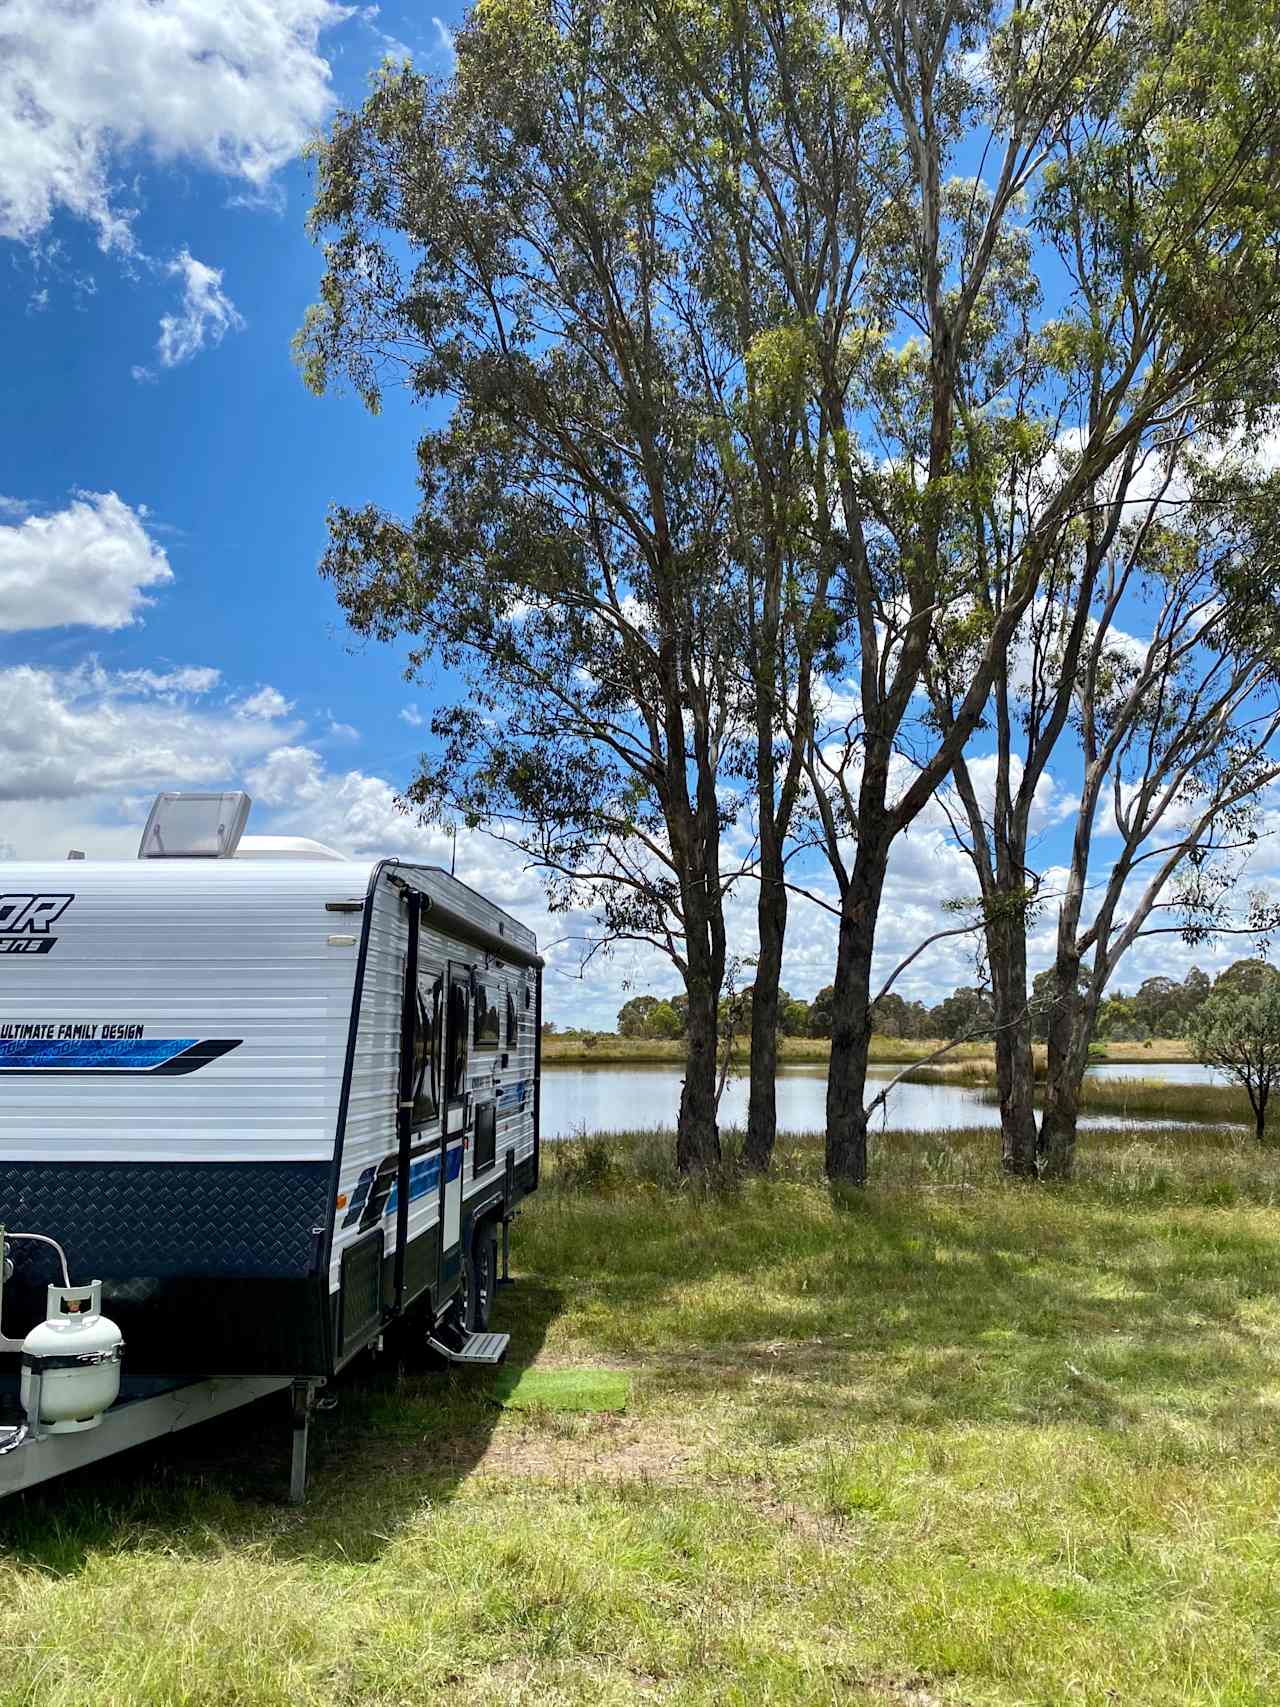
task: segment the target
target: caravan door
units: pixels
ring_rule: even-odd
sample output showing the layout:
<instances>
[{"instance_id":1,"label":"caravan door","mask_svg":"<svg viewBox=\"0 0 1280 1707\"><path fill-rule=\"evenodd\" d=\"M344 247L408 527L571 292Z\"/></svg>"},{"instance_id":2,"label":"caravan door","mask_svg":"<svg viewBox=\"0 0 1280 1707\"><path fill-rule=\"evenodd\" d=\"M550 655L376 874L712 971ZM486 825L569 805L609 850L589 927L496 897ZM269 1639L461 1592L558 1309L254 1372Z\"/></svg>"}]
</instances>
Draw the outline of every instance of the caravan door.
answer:
<instances>
[{"instance_id":1,"label":"caravan door","mask_svg":"<svg viewBox=\"0 0 1280 1707\"><path fill-rule=\"evenodd\" d=\"M456 1290L461 1278L460 1232L465 1144L470 1122L470 1099L467 1089L471 1034L471 969L450 962L447 977L447 1011L445 1035L445 1096L442 1114L443 1139L440 1174L440 1260L438 1298L442 1300Z\"/></svg>"}]
</instances>

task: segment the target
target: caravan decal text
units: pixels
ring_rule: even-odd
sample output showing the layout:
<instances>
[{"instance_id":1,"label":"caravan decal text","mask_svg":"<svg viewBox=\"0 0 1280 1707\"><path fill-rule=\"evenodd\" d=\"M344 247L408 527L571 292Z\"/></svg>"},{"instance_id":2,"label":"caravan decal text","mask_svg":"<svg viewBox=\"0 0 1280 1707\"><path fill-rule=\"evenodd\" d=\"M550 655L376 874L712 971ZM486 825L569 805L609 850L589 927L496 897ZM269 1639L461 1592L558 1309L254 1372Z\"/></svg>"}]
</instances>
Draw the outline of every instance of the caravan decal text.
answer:
<instances>
[{"instance_id":1,"label":"caravan decal text","mask_svg":"<svg viewBox=\"0 0 1280 1707\"><path fill-rule=\"evenodd\" d=\"M51 927L62 915L75 897L65 894L0 894L0 954L46 954L52 950L59 938L51 934Z\"/></svg>"},{"instance_id":2,"label":"caravan decal text","mask_svg":"<svg viewBox=\"0 0 1280 1707\"><path fill-rule=\"evenodd\" d=\"M146 1074L171 1077L192 1073L240 1046L241 1039L146 1038L143 1024L111 1022L99 1023L0 1023L0 1073Z\"/></svg>"}]
</instances>

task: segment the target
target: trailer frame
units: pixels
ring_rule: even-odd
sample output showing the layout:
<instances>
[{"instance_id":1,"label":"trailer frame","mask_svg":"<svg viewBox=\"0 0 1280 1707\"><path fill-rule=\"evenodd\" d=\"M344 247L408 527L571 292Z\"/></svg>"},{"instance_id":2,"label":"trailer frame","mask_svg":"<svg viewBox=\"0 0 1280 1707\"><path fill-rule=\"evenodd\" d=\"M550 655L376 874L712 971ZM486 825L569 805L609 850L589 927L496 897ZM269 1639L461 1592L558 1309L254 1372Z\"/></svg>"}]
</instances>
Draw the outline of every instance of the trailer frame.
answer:
<instances>
[{"instance_id":1,"label":"trailer frame","mask_svg":"<svg viewBox=\"0 0 1280 1707\"><path fill-rule=\"evenodd\" d=\"M295 1386L291 1377L265 1376L196 1378L167 1381L162 1377L125 1377L120 1398L92 1429L57 1433L39 1421L40 1381L37 1375L31 1382L25 1420L0 1429L0 1497L10 1495L135 1447L169 1436ZM306 1490L306 1430L304 1425L300 1446L296 1421L290 1494L297 1504ZM296 1383L308 1389L303 1413L309 1416L315 1383Z\"/></svg>"}]
</instances>

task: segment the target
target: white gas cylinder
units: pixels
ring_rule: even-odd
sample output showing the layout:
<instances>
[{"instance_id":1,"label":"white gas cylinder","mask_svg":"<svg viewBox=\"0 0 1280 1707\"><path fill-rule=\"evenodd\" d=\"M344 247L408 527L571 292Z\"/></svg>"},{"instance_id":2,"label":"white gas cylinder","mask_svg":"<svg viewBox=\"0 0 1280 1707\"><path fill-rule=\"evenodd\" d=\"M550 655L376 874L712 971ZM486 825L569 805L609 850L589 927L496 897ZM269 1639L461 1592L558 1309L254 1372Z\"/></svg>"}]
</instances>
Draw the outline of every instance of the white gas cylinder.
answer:
<instances>
[{"instance_id":1,"label":"white gas cylinder","mask_svg":"<svg viewBox=\"0 0 1280 1707\"><path fill-rule=\"evenodd\" d=\"M41 1375L40 1420L50 1433L71 1432L95 1427L119 1394L123 1337L117 1325L101 1314L101 1281L94 1281L90 1287L48 1287L47 1318L27 1335L22 1346L21 1400L28 1407L33 1368Z\"/></svg>"}]
</instances>

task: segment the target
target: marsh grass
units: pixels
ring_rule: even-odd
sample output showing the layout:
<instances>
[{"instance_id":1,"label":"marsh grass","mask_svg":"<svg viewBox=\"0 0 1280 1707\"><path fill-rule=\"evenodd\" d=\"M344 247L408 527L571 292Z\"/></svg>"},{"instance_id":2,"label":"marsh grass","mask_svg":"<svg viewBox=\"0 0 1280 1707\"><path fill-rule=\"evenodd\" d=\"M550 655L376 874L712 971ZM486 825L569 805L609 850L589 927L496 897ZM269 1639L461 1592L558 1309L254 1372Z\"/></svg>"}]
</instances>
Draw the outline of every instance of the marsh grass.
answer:
<instances>
[{"instance_id":1,"label":"marsh grass","mask_svg":"<svg viewBox=\"0 0 1280 1707\"><path fill-rule=\"evenodd\" d=\"M876 1136L874 1184L862 1194L829 1189L816 1139L785 1140L774 1181L744 1178L733 1165L696 1187L672 1179L668 1132L546 1149L543 1186L514 1229L521 1285L499 1297L515 1368L622 1370L632 1383L624 1416L499 1411L485 1371L431 1377L369 1367L341 1385L339 1411L319 1419L313 1497L300 1514L276 1503L285 1460L283 1416L265 1407L0 1508L0 1704L370 1707L462 1700L501 1704L892 1707L1269 1706L1280 1698L1280 1160L1231 1128L1089 1131L1074 1184L1045 1191L999 1180L991 1131Z\"/></svg>"},{"instance_id":2,"label":"marsh grass","mask_svg":"<svg viewBox=\"0 0 1280 1707\"><path fill-rule=\"evenodd\" d=\"M1245 1093L1237 1087L1206 1084L1175 1083L1124 1077L1099 1079L1086 1076L1082 1096L1082 1109L1091 1114L1104 1113L1135 1121L1162 1119L1200 1124L1231 1123L1249 1126L1251 1142L1254 1118Z\"/></svg>"},{"instance_id":3,"label":"marsh grass","mask_svg":"<svg viewBox=\"0 0 1280 1707\"><path fill-rule=\"evenodd\" d=\"M601 1033L586 1033L544 1038L541 1057L545 1066L682 1063L687 1055L684 1040L652 1040L622 1037ZM873 1064L898 1064L920 1060L940 1048L939 1040L904 1040L876 1035L871 1038L870 1059ZM830 1041L824 1038L779 1037L778 1058L780 1065L816 1065L825 1067L830 1057ZM958 1045L948 1059L952 1061L988 1061L993 1057L989 1043L978 1041ZM733 1053L734 1065L745 1071L748 1063L748 1039L742 1038Z\"/></svg>"},{"instance_id":4,"label":"marsh grass","mask_svg":"<svg viewBox=\"0 0 1280 1707\"><path fill-rule=\"evenodd\" d=\"M1086 1075L1081 1092L1081 1110L1090 1115L1112 1115L1121 1121L1170 1121L1193 1125L1236 1124L1253 1128L1254 1117L1245 1092L1238 1087L1142 1079L1136 1068L1134 1076L1098 1077ZM987 1101L997 1102L994 1065L983 1062L965 1062L954 1065L943 1063L913 1069L905 1076L907 1082L981 1089ZM1040 1085L1044 1064L1037 1059L1036 1086Z\"/></svg>"}]
</instances>

